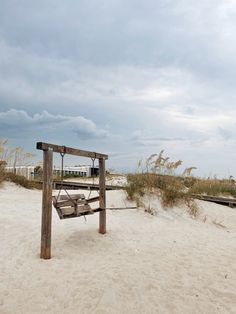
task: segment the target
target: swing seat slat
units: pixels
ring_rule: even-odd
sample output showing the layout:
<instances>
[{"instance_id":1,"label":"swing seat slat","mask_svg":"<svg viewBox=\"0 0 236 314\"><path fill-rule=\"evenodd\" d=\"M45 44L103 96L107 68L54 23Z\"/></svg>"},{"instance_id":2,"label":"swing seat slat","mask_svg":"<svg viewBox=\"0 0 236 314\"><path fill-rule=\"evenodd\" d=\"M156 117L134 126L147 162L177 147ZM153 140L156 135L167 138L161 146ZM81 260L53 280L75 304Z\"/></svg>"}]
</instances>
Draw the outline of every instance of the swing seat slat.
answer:
<instances>
[{"instance_id":1,"label":"swing seat slat","mask_svg":"<svg viewBox=\"0 0 236 314\"><path fill-rule=\"evenodd\" d=\"M59 208L72 205L73 207L77 205L87 205L87 204L99 201L99 196L86 199L85 198L84 194L73 194L75 195L70 195L70 197L69 197L66 195L60 195L59 197L53 196L52 198L53 204L55 208Z\"/></svg>"},{"instance_id":2,"label":"swing seat slat","mask_svg":"<svg viewBox=\"0 0 236 314\"><path fill-rule=\"evenodd\" d=\"M83 194L71 194L69 198L68 195L64 194L65 195L59 195L58 197L54 196L53 197L60 201L60 200L64 200L73 199L73 200L80 199L85 199L85 195Z\"/></svg>"},{"instance_id":3,"label":"swing seat slat","mask_svg":"<svg viewBox=\"0 0 236 314\"><path fill-rule=\"evenodd\" d=\"M83 200L84 199L80 200L81 199L73 200L73 201L69 199L68 200L56 201L55 201L53 205L55 206L53 207L59 207L59 208L67 206L73 206L87 204L87 201L85 199Z\"/></svg>"},{"instance_id":4,"label":"swing seat slat","mask_svg":"<svg viewBox=\"0 0 236 314\"><path fill-rule=\"evenodd\" d=\"M99 201L99 196L90 198L91 199L85 199L85 195L83 194L74 194L72 195L59 195L59 197L54 196L52 197L53 205L55 208L57 212L60 219L62 219L76 217L83 215L93 214L95 210L91 208L89 204L90 203Z\"/></svg>"},{"instance_id":5,"label":"swing seat slat","mask_svg":"<svg viewBox=\"0 0 236 314\"><path fill-rule=\"evenodd\" d=\"M78 213L77 214L89 211L92 211L91 207L88 205L82 205L84 206L79 206L75 209L72 207L68 207L60 208L61 210L62 215L69 215L74 213Z\"/></svg>"},{"instance_id":6,"label":"swing seat slat","mask_svg":"<svg viewBox=\"0 0 236 314\"><path fill-rule=\"evenodd\" d=\"M72 207L56 208L59 218L62 219L70 218L75 217L80 217L78 216L93 214L96 210L97 212L96 208L94 211L89 205L82 205L84 206L79 206L75 209L76 208Z\"/></svg>"},{"instance_id":7,"label":"swing seat slat","mask_svg":"<svg viewBox=\"0 0 236 314\"><path fill-rule=\"evenodd\" d=\"M74 212L70 214L69 215L69 211L66 215L63 215L60 211L60 209L57 209L58 217L59 215L60 220L72 218L75 218L87 215L95 214L94 213L102 211L102 209L98 208L95 209L91 210L78 213L74 213Z\"/></svg>"}]
</instances>

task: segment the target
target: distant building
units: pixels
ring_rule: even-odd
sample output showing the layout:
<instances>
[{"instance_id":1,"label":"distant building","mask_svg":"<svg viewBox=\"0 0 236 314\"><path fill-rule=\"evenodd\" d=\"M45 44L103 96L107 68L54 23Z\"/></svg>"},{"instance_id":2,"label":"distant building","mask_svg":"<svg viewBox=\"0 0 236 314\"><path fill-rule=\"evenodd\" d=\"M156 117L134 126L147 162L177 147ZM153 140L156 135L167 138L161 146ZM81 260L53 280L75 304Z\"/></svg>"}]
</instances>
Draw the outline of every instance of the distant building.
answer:
<instances>
[{"instance_id":1,"label":"distant building","mask_svg":"<svg viewBox=\"0 0 236 314\"><path fill-rule=\"evenodd\" d=\"M64 176L78 176L85 177L98 176L99 172L99 168L97 167L93 167L89 165L85 165L81 166L65 166L63 172ZM54 167L53 172L55 175L60 176L61 174L61 168L57 167Z\"/></svg>"},{"instance_id":2,"label":"distant building","mask_svg":"<svg viewBox=\"0 0 236 314\"><path fill-rule=\"evenodd\" d=\"M83 165L85 166L65 166L64 168L63 175L69 177L78 176L85 177L98 176L99 172L99 168L97 167L92 168L94 167L87 165ZM10 166L6 167L5 168L7 172L12 172L18 175L21 175L25 177L29 180L38 179L40 179L42 174L42 168L38 166L23 166L9 167ZM53 171L53 175L59 177L61 176L61 168L57 167L54 167Z\"/></svg>"},{"instance_id":3,"label":"distant building","mask_svg":"<svg viewBox=\"0 0 236 314\"><path fill-rule=\"evenodd\" d=\"M34 179L34 171L35 167L33 166L19 166L11 167L8 166L4 168L7 172L11 172L16 174L19 175L26 177L29 181L30 180Z\"/></svg>"}]
</instances>

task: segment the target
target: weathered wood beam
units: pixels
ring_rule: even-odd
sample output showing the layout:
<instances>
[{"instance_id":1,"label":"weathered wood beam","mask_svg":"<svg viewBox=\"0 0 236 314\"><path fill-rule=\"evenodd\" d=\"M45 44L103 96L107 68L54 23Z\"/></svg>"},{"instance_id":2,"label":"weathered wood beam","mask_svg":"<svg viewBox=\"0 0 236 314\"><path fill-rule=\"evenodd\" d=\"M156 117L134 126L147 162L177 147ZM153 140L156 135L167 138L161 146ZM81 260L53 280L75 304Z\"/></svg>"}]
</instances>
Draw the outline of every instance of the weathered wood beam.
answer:
<instances>
[{"instance_id":1,"label":"weathered wood beam","mask_svg":"<svg viewBox=\"0 0 236 314\"><path fill-rule=\"evenodd\" d=\"M99 233L104 234L106 233L106 194L105 175L105 160L104 158L100 158L99 161L99 195L100 199L99 202L99 206L102 210L99 214Z\"/></svg>"},{"instance_id":2,"label":"weathered wood beam","mask_svg":"<svg viewBox=\"0 0 236 314\"><path fill-rule=\"evenodd\" d=\"M56 197L52 197L54 206L59 208L63 207L68 206L74 207L74 205L89 204L89 203L98 202L100 198L99 196L88 199L72 199L74 198L69 199L68 196L66 200L59 199L58 201Z\"/></svg>"},{"instance_id":3,"label":"weathered wood beam","mask_svg":"<svg viewBox=\"0 0 236 314\"><path fill-rule=\"evenodd\" d=\"M40 257L44 259L50 259L51 257L51 235L52 213L52 185L53 179L52 181L53 159L53 151L51 150L45 150L43 153L43 186L42 209L42 214L41 237L41 250Z\"/></svg>"},{"instance_id":4,"label":"weathered wood beam","mask_svg":"<svg viewBox=\"0 0 236 314\"><path fill-rule=\"evenodd\" d=\"M80 213L77 215L73 214L67 215L60 215L60 213L58 209L57 210L58 215L61 220L66 219L75 218L79 218L77 217L83 216L90 215L97 212L101 212L103 210L99 208L95 208L97 209L93 209L89 211Z\"/></svg>"},{"instance_id":5,"label":"weathered wood beam","mask_svg":"<svg viewBox=\"0 0 236 314\"><path fill-rule=\"evenodd\" d=\"M99 184L87 183L78 182L66 181L59 181L55 180L53 181L54 187L54 189L59 189L62 187L67 189L68 190L74 190L81 189L86 190L90 189L95 190L99 190ZM124 186L106 185L106 190L113 190L122 189L126 188ZM40 184L41 183L40 181L36 181Z\"/></svg>"},{"instance_id":6,"label":"weathered wood beam","mask_svg":"<svg viewBox=\"0 0 236 314\"><path fill-rule=\"evenodd\" d=\"M197 194L193 194L192 196L197 199L205 201L213 202L225 205L227 205L232 208L236 206L236 198L230 198L214 196L206 195Z\"/></svg>"},{"instance_id":7,"label":"weathered wood beam","mask_svg":"<svg viewBox=\"0 0 236 314\"><path fill-rule=\"evenodd\" d=\"M105 158L103 159L108 159L108 155L99 153L82 150L69 147L56 145L42 142L37 142L36 147L37 149L46 151L47 150L51 149L53 152L60 153L64 153L77 156L94 158L96 159Z\"/></svg>"}]
</instances>

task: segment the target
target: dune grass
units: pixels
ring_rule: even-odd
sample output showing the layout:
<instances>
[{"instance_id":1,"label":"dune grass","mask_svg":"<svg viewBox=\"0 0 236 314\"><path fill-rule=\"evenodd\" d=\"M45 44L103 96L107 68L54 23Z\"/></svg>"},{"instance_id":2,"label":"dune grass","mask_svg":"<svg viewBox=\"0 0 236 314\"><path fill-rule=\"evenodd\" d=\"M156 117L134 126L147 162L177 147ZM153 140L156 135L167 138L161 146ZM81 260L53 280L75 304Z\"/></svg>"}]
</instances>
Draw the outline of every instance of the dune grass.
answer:
<instances>
[{"instance_id":1,"label":"dune grass","mask_svg":"<svg viewBox=\"0 0 236 314\"><path fill-rule=\"evenodd\" d=\"M0 167L0 186L1 184L5 179L5 173L2 167Z\"/></svg>"},{"instance_id":2,"label":"dune grass","mask_svg":"<svg viewBox=\"0 0 236 314\"><path fill-rule=\"evenodd\" d=\"M5 172L4 170L0 170L0 184L4 182L2 181L9 181L14 183L25 188L30 189L36 188L37 189L41 189L41 185L37 182L28 180L23 176L17 175L13 173L9 172Z\"/></svg>"},{"instance_id":3,"label":"dune grass","mask_svg":"<svg viewBox=\"0 0 236 314\"><path fill-rule=\"evenodd\" d=\"M127 175L127 179L128 183L126 189L127 194L129 199L136 200L139 204L141 199L144 195L151 194L158 195L164 208L176 206L184 204L186 205L189 211L190 215L196 217L198 214L198 209L194 199L194 194L202 194L215 196L236 197L236 186L234 181L225 179L224 180L212 179L203 179L191 177L186 177L170 175L163 175L152 173L135 173Z\"/></svg>"},{"instance_id":4,"label":"dune grass","mask_svg":"<svg viewBox=\"0 0 236 314\"><path fill-rule=\"evenodd\" d=\"M182 160L175 161L171 161L169 157L164 155L163 149L159 154L153 154L149 156L146 160L139 162L138 168L137 172L133 174L129 174L127 177L128 184L126 190L129 198L133 199L138 197L142 197L146 193L158 193L161 199L163 207L170 207L177 205L184 202L190 207L192 203L191 196L188 192L188 188L194 184L193 180L186 177L185 180L181 177L175 175L175 170L182 165ZM184 173L188 173L189 177L191 172L196 167L190 167L185 169Z\"/></svg>"},{"instance_id":5,"label":"dune grass","mask_svg":"<svg viewBox=\"0 0 236 314\"><path fill-rule=\"evenodd\" d=\"M141 203L140 199L145 195L154 194L159 197L164 208L176 206L184 204L188 208L190 215L196 217L198 214L198 208L194 200L194 194L204 194L216 196L223 195L236 197L236 186L234 180L202 179L191 176L191 171L197 168L193 167L186 168L181 175L176 176L175 171L182 163L182 161L172 162L169 157L164 157L162 150L159 154L153 154L144 161L140 162L136 173L126 175L128 184L127 183L126 191L129 199L135 200L139 203Z\"/></svg>"},{"instance_id":6,"label":"dune grass","mask_svg":"<svg viewBox=\"0 0 236 314\"><path fill-rule=\"evenodd\" d=\"M235 181L230 180L204 179L198 179L194 185L191 188L189 192L193 194L203 194L215 196L231 196L236 197L236 186L234 182Z\"/></svg>"},{"instance_id":7,"label":"dune grass","mask_svg":"<svg viewBox=\"0 0 236 314\"><path fill-rule=\"evenodd\" d=\"M143 196L146 194L157 194L160 196L163 207L171 207L175 205L178 205L184 202L189 204L191 199L191 194L186 191L186 187L183 180L178 177L173 176L161 175L150 173L138 173L134 174L129 174L127 177L128 184L127 185L126 190L128 197L133 200Z\"/></svg>"}]
</instances>

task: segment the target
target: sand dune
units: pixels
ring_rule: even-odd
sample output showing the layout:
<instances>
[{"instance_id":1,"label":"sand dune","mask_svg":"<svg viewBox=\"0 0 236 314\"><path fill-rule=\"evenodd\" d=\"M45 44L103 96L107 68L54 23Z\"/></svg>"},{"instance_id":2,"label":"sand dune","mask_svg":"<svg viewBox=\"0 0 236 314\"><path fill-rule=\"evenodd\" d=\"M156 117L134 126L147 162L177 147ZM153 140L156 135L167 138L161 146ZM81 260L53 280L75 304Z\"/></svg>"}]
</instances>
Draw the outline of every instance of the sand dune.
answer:
<instances>
[{"instance_id":1,"label":"sand dune","mask_svg":"<svg viewBox=\"0 0 236 314\"><path fill-rule=\"evenodd\" d=\"M1 245L0 262L0 314L25 313L162 313L236 313L236 209L199 201L202 213L197 221L192 219L181 209L177 208L164 212L157 201L153 203L157 208L157 216L151 216L141 209L107 211L107 223L108 231L106 235L98 235L98 214L88 216L86 223L83 218L60 221L55 211L53 211L52 259L47 261L39 259L41 208L41 191L27 190L7 182L0 190L1 229L0 240ZM107 206L122 207L132 205L127 201L123 191L108 191L107 196Z\"/></svg>"}]
</instances>

